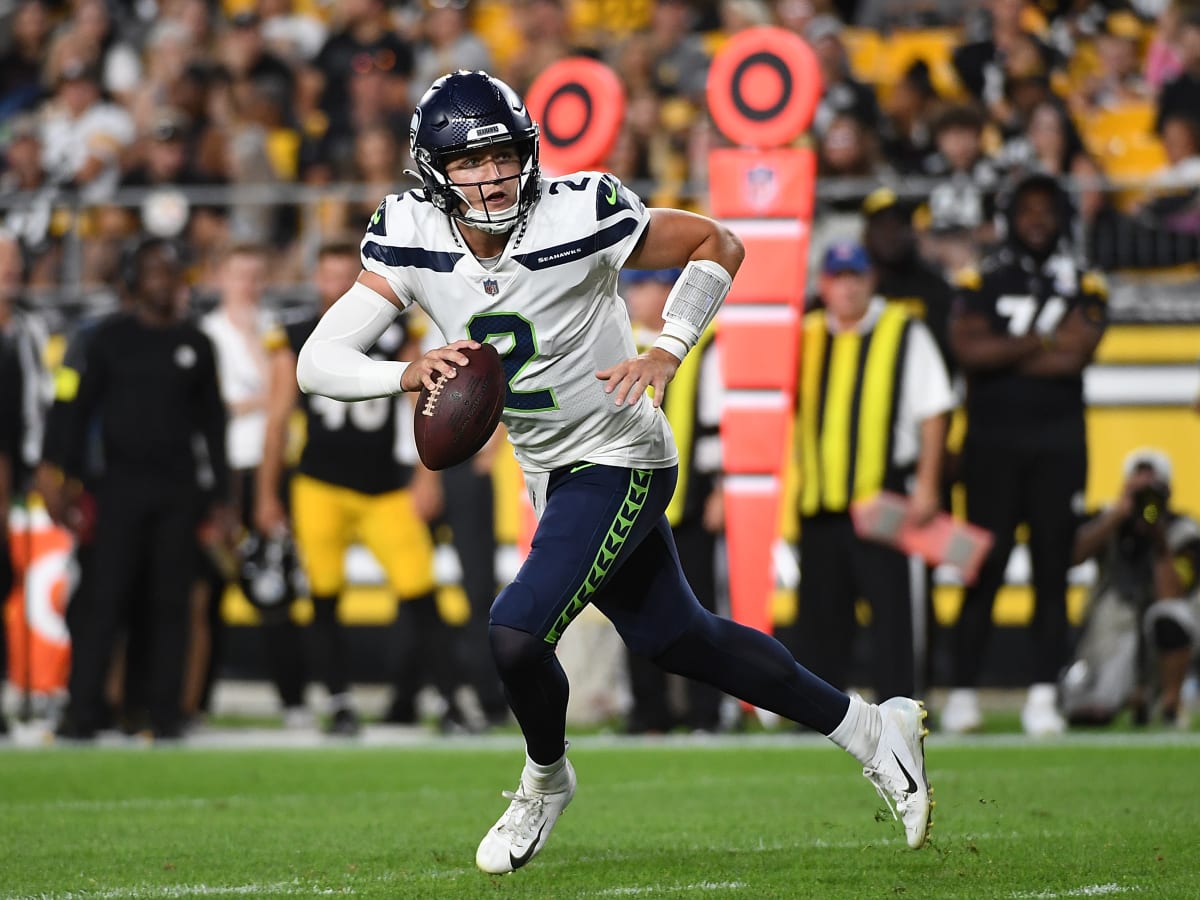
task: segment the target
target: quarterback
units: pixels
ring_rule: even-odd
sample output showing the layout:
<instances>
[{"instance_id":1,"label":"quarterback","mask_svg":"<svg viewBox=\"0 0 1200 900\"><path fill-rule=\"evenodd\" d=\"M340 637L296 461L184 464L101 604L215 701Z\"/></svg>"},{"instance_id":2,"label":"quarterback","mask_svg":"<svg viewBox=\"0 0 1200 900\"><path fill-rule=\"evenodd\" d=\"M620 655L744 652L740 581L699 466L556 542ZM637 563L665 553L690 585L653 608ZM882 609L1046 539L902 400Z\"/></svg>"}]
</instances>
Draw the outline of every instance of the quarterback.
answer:
<instances>
[{"instance_id":1,"label":"quarterback","mask_svg":"<svg viewBox=\"0 0 1200 900\"><path fill-rule=\"evenodd\" d=\"M678 365L713 321L745 253L736 235L712 219L677 210L648 208L612 175L592 171L544 179L539 170L538 128L515 91L487 73L459 71L436 80L415 109L409 139L423 187L383 199L360 246L363 268L357 282L322 318L300 352L297 376L302 390L348 401L421 389L469 362L459 350L491 341L502 356L509 385L503 417L539 519L530 555L491 608L489 631L493 656L526 743L526 763L508 808L479 844L475 863L487 873L506 873L521 867L540 851L576 791L576 775L566 755L567 678L554 653L559 638L585 605L593 603L611 620L631 650L671 672L690 677L819 731L852 754L904 827L910 847L923 846L931 824L930 787L925 773L923 705L905 697L873 705L835 689L805 669L773 637L709 613L698 603L681 570L665 513L676 483L677 455L666 417L646 391L659 398ZM649 351L638 356L627 311L615 288L623 269L683 269L665 305L663 331ZM411 363L371 360L366 352L401 311L416 303L452 342Z\"/></svg>"}]
</instances>

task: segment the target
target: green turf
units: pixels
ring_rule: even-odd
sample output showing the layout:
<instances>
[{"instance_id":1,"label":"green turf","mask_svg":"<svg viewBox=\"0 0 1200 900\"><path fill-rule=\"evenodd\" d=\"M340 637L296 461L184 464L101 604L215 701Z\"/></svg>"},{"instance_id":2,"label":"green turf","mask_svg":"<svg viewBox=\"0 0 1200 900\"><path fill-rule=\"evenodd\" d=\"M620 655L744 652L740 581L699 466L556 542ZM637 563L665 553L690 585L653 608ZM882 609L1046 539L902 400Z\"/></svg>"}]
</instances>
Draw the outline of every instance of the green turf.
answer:
<instances>
[{"instance_id":1,"label":"green turf","mask_svg":"<svg viewBox=\"0 0 1200 900\"><path fill-rule=\"evenodd\" d=\"M350 896L369 898L735 897L740 898L1021 898L1126 895L1154 898L1197 898L1200 745L1118 739L1102 743L1082 741L1033 746L994 740L946 745L931 741L929 764L938 802L932 844L918 853L906 849L899 825L877 815L877 797L849 758L831 747L808 742L756 740L739 747L615 746L595 738L572 748L580 789L544 852L523 871L498 879L472 868L475 844L504 806L499 790L516 786L520 751L453 746L416 749L349 748L296 750L90 749L0 753L0 898L99 898Z\"/></svg>"}]
</instances>

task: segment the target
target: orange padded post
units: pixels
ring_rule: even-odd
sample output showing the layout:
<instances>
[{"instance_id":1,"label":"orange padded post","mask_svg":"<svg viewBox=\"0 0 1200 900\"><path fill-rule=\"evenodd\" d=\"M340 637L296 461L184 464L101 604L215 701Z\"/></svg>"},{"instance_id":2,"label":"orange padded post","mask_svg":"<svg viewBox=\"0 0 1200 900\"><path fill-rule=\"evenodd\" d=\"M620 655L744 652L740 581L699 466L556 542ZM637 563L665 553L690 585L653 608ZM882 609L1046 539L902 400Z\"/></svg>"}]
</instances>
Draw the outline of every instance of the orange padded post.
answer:
<instances>
[{"instance_id":1,"label":"orange padded post","mask_svg":"<svg viewBox=\"0 0 1200 900\"><path fill-rule=\"evenodd\" d=\"M784 466L795 387L795 373L816 167L811 149L793 146L810 124L821 90L819 66L809 46L795 34L776 28L754 28L739 33L724 46L709 69L708 106L717 127L737 147L712 150L709 159L711 213L733 228L746 246L746 256L717 324L727 397L721 427L725 450L725 507L732 615L738 622L770 631L770 602L774 588L773 547L778 539Z\"/></svg>"}]
</instances>

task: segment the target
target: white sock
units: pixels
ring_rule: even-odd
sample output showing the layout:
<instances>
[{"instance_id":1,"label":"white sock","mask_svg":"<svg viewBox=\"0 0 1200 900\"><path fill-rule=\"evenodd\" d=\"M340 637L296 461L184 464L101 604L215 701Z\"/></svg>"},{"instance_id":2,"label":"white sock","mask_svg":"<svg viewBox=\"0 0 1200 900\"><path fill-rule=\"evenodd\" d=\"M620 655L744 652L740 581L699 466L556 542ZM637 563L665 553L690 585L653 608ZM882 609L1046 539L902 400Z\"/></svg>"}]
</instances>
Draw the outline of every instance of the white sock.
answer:
<instances>
[{"instance_id":1,"label":"white sock","mask_svg":"<svg viewBox=\"0 0 1200 900\"><path fill-rule=\"evenodd\" d=\"M828 737L833 742L865 765L869 763L878 745L882 730L882 717L878 706L866 703L858 694L852 694L847 712L843 720Z\"/></svg>"},{"instance_id":2,"label":"white sock","mask_svg":"<svg viewBox=\"0 0 1200 900\"><path fill-rule=\"evenodd\" d=\"M525 766L522 775L522 782L527 788L544 792L548 792L559 786L562 781L562 776L565 771L566 758L564 750L563 756L553 763L544 765L535 762L527 754Z\"/></svg>"}]
</instances>

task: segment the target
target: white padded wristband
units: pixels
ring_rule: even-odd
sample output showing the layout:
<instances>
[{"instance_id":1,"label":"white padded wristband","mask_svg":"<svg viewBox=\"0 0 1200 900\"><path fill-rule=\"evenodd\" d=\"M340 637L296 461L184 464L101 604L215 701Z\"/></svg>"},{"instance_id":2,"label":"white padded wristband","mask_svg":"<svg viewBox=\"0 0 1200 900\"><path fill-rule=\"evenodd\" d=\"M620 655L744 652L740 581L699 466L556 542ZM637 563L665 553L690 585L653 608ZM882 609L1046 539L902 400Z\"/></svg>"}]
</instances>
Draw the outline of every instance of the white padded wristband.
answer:
<instances>
[{"instance_id":1,"label":"white padded wristband","mask_svg":"<svg viewBox=\"0 0 1200 900\"><path fill-rule=\"evenodd\" d=\"M718 263L708 260L690 260L673 286L665 303L663 313L664 324L660 338L654 344L678 356L671 346L661 346L659 342L664 338L674 339L684 346L685 353L694 347L719 310L732 285L732 276Z\"/></svg>"},{"instance_id":2,"label":"white padded wristband","mask_svg":"<svg viewBox=\"0 0 1200 900\"><path fill-rule=\"evenodd\" d=\"M345 401L353 401L393 395L402 392L402 377L409 363L371 359L366 353L381 337L400 311L382 295L357 281L321 318L301 350L297 362L297 381L302 391Z\"/></svg>"}]
</instances>

